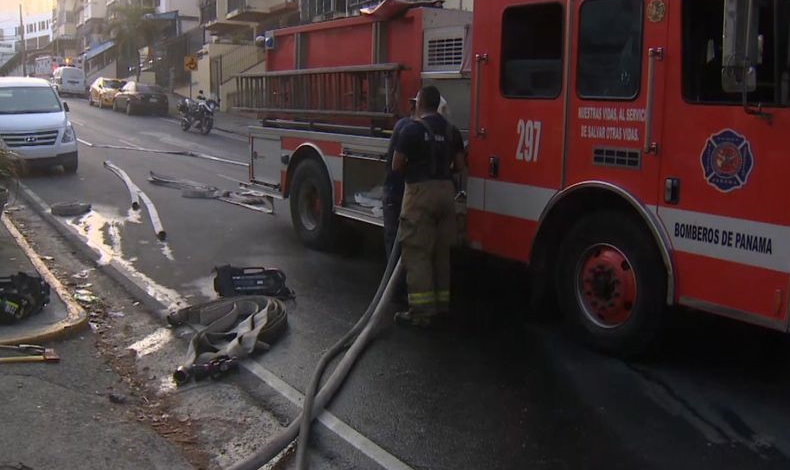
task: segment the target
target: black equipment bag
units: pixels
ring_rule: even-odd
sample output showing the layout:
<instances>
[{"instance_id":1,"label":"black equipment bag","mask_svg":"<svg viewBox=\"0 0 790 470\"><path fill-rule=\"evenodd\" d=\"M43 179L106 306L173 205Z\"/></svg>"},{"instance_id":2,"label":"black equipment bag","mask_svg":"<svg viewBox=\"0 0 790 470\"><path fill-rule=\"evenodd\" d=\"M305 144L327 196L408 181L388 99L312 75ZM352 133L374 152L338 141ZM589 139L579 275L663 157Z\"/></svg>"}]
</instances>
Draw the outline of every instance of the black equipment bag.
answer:
<instances>
[{"instance_id":1,"label":"black equipment bag","mask_svg":"<svg viewBox=\"0 0 790 470\"><path fill-rule=\"evenodd\" d=\"M236 267L228 265L213 268L216 273L214 281L214 288L220 297L229 297L247 295L260 295L272 297L282 300L289 300L295 298L295 292L286 286L286 277L284 272L278 269L259 267Z\"/></svg>"},{"instance_id":2,"label":"black equipment bag","mask_svg":"<svg viewBox=\"0 0 790 470\"><path fill-rule=\"evenodd\" d=\"M8 324L15 323L40 312L50 301L50 285L38 276L31 276L20 272L15 275L0 277L0 324Z\"/></svg>"}]
</instances>

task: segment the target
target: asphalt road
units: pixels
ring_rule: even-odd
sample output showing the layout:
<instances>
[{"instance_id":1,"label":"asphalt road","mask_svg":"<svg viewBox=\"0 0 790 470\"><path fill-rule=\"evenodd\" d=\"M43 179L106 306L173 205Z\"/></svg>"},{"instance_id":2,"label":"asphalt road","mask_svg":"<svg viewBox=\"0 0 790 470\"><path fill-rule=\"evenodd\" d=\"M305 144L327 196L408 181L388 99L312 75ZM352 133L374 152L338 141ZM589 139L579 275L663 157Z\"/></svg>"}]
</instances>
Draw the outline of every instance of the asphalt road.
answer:
<instances>
[{"instance_id":1,"label":"asphalt road","mask_svg":"<svg viewBox=\"0 0 790 470\"><path fill-rule=\"evenodd\" d=\"M439 333L403 330L387 324L356 367L329 410L358 434L318 427L311 456L317 468L383 468L373 460L405 463L415 469L614 469L788 468L790 452L790 403L790 344L784 336L714 318L684 312L675 316L658 357L648 362L626 362L592 353L558 332L553 312L525 313L518 270L471 265L456 274L470 282L458 304L467 306L456 327ZM234 190L233 179L245 180L246 167L185 156L98 147L102 145L193 151L244 163L247 155L246 139L217 131L208 136L182 132L172 119L126 115L89 107L85 101L70 100L72 118L81 143L79 172L75 175L36 174L23 182L48 204L78 199L93 203L94 215L70 222L85 232L86 240L135 272L164 304L182 299L192 303L211 298L211 269L221 264L282 267L299 298L290 307L290 332L257 362L279 379L264 383L248 372L242 382L274 410L292 418L294 409L281 394L290 387L302 391L321 352L344 333L363 312L385 267L377 230L365 228L336 255L307 250L295 239L286 204L277 203L278 214L271 217L217 201L182 198L176 190L147 183L149 170ZM155 202L168 237L165 243L157 241L145 213L132 213L125 185L102 166L106 159L121 167Z\"/></svg>"}]
</instances>

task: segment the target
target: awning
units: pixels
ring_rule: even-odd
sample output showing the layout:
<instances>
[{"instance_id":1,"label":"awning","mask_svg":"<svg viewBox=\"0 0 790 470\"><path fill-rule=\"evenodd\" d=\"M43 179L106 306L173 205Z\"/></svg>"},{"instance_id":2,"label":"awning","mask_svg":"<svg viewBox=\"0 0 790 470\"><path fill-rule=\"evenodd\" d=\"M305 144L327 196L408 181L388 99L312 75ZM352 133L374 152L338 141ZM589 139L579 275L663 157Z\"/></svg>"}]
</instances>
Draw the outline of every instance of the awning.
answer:
<instances>
[{"instance_id":1,"label":"awning","mask_svg":"<svg viewBox=\"0 0 790 470\"><path fill-rule=\"evenodd\" d=\"M110 49L115 45L113 41L109 41L98 46L91 49L85 53L85 60L90 60L100 54Z\"/></svg>"}]
</instances>

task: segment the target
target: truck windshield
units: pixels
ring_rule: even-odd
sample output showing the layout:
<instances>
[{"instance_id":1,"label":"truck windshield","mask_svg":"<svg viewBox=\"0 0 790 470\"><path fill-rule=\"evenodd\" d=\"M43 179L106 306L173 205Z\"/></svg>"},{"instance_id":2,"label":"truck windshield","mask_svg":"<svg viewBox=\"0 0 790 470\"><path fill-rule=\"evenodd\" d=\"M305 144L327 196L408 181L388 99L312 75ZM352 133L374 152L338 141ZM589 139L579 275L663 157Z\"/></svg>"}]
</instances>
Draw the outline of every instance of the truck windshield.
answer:
<instances>
[{"instance_id":1,"label":"truck windshield","mask_svg":"<svg viewBox=\"0 0 790 470\"><path fill-rule=\"evenodd\" d=\"M60 102L52 88L48 87L18 87L0 88L0 114L26 114L49 113L60 112L62 109Z\"/></svg>"},{"instance_id":2,"label":"truck windshield","mask_svg":"<svg viewBox=\"0 0 790 470\"><path fill-rule=\"evenodd\" d=\"M683 2L683 93L686 100L693 103L700 103L742 105L742 92L725 91L722 82L723 52L723 30L724 0ZM748 92L748 102L772 106L790 106L790 0L753 0L753 13L757 18L758 32L762 39L761 51L753 64L756 74L756 90Z\"/></svg>"}]
</instances>

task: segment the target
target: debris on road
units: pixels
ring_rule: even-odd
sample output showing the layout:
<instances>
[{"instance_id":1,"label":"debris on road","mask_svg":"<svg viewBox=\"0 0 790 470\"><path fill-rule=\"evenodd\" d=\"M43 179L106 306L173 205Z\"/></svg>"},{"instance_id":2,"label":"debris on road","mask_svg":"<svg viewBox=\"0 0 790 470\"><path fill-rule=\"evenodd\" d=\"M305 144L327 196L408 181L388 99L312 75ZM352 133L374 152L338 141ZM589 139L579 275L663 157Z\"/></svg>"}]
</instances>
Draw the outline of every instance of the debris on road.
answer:
<instances>
[{"instance_id":1,"label":"debris on road","mask_svg":"<svg viewBox=\"0 0 790 470\"><path fill-rule=\"evenodd\" d=\"M86 289L78 289L73 293L73 298L79 302L89 304L96 303L99 299L92 292Z\"/></svg>"},{"instance_id":2,"label":"debris on road","mask_svg":"<svg viewBox=\"0 0 790 470\"><path fill-rule=\"evenodd\" d=\"M108 397L110 402L117 404L124 404L127 402L127 398L125 395L118 393L110 393Z\"/></svg>"},{"instance_id":3,"label":"debris on road","mask_svg":"<svg viewBox=\"0 0 790 470\"><path fill-rule=\"evenodd\" d=\"M53 215L65 217L81 215L90 211L92 207L90 203L75 201L70 202L63 202L55 203L50 206L50 211Z\"/></svg>"},{"instance_id":4,"label":"debris on road","mask_svg":"<svg viewBox=\"0 0 790 470\"><path fill-rule=\"evenodd\" d=\"M5 363L49 362L59 362L60 358L54 350L50 348L46 348L42 346L29 344L21 344L19 345L0 345L0 352L9 352L15 354L22 354L17 356L4 356L0 357L0 364Z\"/></svg>"},{"instance_id":5,"label":"debris on road","mask_svg":"<svg viewBox=\"0 0 790 470\"><path fill-rule=\"evenodd\" d=\"M88 278L89 274L94 269L86 269L72 275L73 278L83 280Z\"/></svg>"},{"instance_id":6,"label":"debris on road","mask_svg":"<svg viewBox=\"0 0 790 470\"><path fill-rule=\"evenodd\" d=\"M149 178L149 182L153 184L179 189L182 191L182 197L191 198L216 199L225 202L247 208L253 210L270 214L273 214L273 208L270 198L264 195L253 191L238 192L236 191L223 191L216 187L197 182L190 180L177 178L155 173L151 170Z\"/></svg>"},{"instance_id":7,"label":"debris on road","mask_svg":"<svg viewBox=\"0 0 790 470\"><path fill-rule=\"evenodd\" d=\"M150 171L149 181L153 184L169 187L182 190L182 196L189 198L205 198L210 199L219 197L220 190L216 187L189 180L173 178Z\"/></svg>"}]
</instances>

